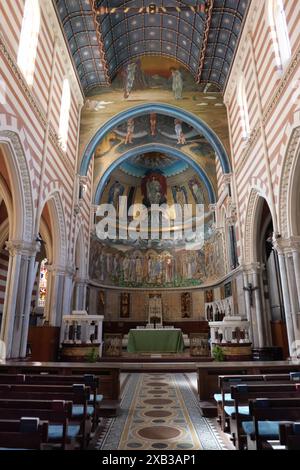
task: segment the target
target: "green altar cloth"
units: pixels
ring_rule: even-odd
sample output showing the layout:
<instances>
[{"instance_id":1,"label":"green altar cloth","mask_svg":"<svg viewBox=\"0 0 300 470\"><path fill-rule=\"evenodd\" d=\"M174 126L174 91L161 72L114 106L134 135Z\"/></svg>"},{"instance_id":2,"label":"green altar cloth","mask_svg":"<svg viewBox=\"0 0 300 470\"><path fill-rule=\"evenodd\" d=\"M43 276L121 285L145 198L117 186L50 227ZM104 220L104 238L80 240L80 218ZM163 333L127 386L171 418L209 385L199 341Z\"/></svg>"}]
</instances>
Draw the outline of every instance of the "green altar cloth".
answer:
<instances>
[{"instance_id":1,"label":"green altar cloth","mask_svg":"<svg viewBox=\"0 0 300 470\"><path fill-rule=\"evenodd\" d=\"M167 353L182 352L184 349L184 343L181 330L179 329L142 329L138 330L129 330L127 351L133 353L139 352L156 353Z\"/></svg>"}]
</instances>

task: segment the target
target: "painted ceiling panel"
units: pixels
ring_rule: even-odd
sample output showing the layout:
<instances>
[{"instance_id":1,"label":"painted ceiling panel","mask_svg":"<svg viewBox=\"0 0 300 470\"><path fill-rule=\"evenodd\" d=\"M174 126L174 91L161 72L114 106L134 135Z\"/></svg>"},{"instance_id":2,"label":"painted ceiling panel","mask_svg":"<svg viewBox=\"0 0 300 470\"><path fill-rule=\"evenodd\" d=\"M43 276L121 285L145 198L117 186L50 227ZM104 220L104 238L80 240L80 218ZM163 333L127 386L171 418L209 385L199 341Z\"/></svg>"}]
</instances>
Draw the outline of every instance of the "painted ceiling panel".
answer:
<instances>
[{"instance_id":1,"label":"painted ceiling panel","mask_svg":"<svg viewBox=\"0 0 300 470\"><path fill-rule=\"evenodd\" d=\"M199 83L213 82L222 90L226 82L240 34L244 17L250 0L213 0L213 9L209 9L212 0L131 0L54 0L56 5L83 88L87 92L95 86L108 86L120 68L134 58L144 55L165 55L181 62L192 74ZM144 9L153 3L157 9L152 15ZM208 34L206 38L205 31L208 27ZM190 7L195 7L194 12ZM207 9L201 9L201 5Z\"/></svg>"}]
</instances>

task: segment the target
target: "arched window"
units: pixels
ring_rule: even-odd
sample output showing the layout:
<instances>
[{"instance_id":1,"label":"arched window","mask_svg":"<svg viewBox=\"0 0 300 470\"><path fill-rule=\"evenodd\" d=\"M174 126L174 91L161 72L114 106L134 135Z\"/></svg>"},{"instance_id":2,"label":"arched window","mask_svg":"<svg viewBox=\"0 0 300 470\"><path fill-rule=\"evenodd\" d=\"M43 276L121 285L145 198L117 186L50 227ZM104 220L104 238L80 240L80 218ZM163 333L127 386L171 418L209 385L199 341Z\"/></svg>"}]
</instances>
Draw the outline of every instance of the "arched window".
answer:
<instances>
[{"instance_id":1,"label":"arched window","mask_svg":"<svg viewBox=\"0 0 300 470\"><path fill-rule=\"evenodd\" d=\"M270 21L271 27L273 31L273 39L276 56L276 61L279 67L283 68L290 59L291 57L291 49L285 13L283 4L283 0L269 0L269 7Z\"/></svg>"},{"instance_id":2,"label":"arched window","mask_svg":"<svg viewBox=\"0 0 300 470\"><path fill-rule=\"evenodd\" d=\"M17 62L28 84L32 86L33 82L35 64L40 26L40 20L41 22L39 0L26 0L25 5L19 46Z\"/></svg>"},{"instance_id":3,"label":"arched window","mask_svg":"<svg viewBox=\"0 0 300 470\"><path fill-rule=\"evenodd\" d=\"M47 293L47 289L48 273L47 266L48 260L44 258L41 263L39 281L38 302L38 307L40 307L44 308L45 306L46 299Z\"/></svg>"},{"instance_id":4,"label":"arched window","mask_svg":"<svg viewBox=\"0 0 300 470\"><path fill-rule=\"evenodd\" d=\"M244 76L242 75L239 81L238 86L238 101L240 109L240 115L242 126L243 132L243 136L246 140L249 137L250 133L250 125L248 107L246 93L245 83Z\"/></svg>"},{"instance_id":5,"label":"arched window","mask_svg":"<svg viewBox=\"0 0 300 470\"><path fill-rule=\"evenodd\" d=\"M60 115L59 132L59 136L62 149L66 152L67 146L68 137L69 123L69 117L71 101L71 96L70 87L68 79L64 79L63 86L61 105Z\"/></svg>"}]
</instances>

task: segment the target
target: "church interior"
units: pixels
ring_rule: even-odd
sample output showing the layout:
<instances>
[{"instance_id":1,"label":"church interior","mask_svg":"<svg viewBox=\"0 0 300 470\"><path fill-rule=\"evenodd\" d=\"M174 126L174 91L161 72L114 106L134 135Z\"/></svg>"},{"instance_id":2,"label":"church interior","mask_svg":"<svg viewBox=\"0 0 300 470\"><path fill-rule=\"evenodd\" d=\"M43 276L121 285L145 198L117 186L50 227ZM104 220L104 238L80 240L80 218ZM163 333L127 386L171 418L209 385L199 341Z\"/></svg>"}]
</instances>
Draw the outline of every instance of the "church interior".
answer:
<instances>
[{"instance_id":1,"label":"church interior","mask_svg":"<svg viewBox=\"0 0 300 470\"><path fill-rule=\"evenodd\" d=\"M0 0L0 449L77 450L127 451L134 455L139 451L171 453L210 450L300 450L300 1L290 0Z\"/></svg>"}]
</instances>

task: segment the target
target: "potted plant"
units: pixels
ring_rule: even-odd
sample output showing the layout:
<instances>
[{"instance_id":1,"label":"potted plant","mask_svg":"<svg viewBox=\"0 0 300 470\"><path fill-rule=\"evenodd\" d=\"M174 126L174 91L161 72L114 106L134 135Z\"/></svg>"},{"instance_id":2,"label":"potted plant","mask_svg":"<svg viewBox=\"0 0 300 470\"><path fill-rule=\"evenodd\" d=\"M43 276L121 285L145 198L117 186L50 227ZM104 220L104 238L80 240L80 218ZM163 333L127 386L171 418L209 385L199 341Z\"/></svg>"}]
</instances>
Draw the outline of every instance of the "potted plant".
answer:
<instances>
[{"instance_id":1,"label":"potted plant","mask_svg":"<svg viewBox=\"0 0 300 470\"><path fill-rule=\"evenodd\" d=\"M91 349L91 350L85 357L88 362L97 362L99 357L97 349L95 347Z\"/></svg>"},{"instance_id":2,"label":"potted plant","mask_svg":"<svg viewBox=\"0 0 300 470\"><path fill-rule=\"evenodd\" d=\"M223 349L220 346L216 345L215 345L212 350L212 355L215 361L222 362L225 360L225 357Z\"/></svg>"}]
</instances>

